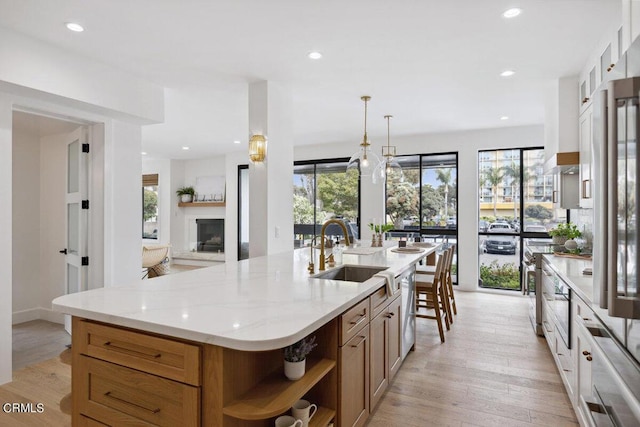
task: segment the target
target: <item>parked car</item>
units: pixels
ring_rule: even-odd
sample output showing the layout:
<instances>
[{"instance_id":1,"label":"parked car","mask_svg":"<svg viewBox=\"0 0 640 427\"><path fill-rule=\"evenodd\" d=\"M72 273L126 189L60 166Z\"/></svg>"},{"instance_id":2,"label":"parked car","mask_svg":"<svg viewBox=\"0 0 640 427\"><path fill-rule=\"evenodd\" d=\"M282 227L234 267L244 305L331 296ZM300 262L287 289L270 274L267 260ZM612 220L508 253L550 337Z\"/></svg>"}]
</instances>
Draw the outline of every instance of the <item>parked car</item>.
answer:
<instances>
[{"instance_id":1,"label":"parked car","mask_svg":"<svg viewBox=\"0 0 640 427\"><path fill-rule=\"evenodd\" d=\"M547 233L547 228L542 225L528 225L524 227L524 232L534 232Z\"/></svg>"},{"instance_id":2,"label":"parked car","mask_svg":"<svg viewBox=\"0 0 640 427\"><path fill-rule=\"evenodd\" d=\"M508 254L515 255L517 246L517 236L501 235L497 235L493 236L488 236L484 243L485 252L492 254ZM514 233L514 230L509 223L503 222L495 222L490 224L487 229L487 233Z\"/></svg>"},{"instance_id":3,"label":"parked car","mask_svg":"<svg viewBox=\"0 0 640 427\"><path fill-rule=\"evenodd\" d=\"M486 232L489 224L487 221L483 220L479 220L479 229L478 227L479 232Z\"/></svg>"}]
</instances>

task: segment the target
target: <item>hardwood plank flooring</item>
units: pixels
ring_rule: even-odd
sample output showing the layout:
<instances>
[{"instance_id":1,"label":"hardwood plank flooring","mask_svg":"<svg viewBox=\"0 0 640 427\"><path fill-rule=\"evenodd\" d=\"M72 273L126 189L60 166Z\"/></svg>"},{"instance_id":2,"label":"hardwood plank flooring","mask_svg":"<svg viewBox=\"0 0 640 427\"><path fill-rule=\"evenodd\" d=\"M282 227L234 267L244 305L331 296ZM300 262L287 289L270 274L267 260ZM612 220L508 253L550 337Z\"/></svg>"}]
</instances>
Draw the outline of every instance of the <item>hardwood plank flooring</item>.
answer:
<instances>
[{"instance_id":1,"label":"hardwood plank flooring","mask_svg":"<svg viewBox=\"0 0 640 427\"><path fill-rule=\"evenodd\" d=\"M417 319L417 349L408 356L398 374L368 422L368 427L425 426L485 427L578 426L577 421L545 340L534 335L527 316L527 300L518 296L506 296L493 294L456 292L458 312L450 331L446 332L446 343L440 344L436 323L427 319ZM68 352L63 352L60 356L14 372L14 382L0 387L0 401L44 403L45 413L0 413L0 426L71 426L67 397L70 392L70 367L63 362L68 360Z\"/></svg>"},{"instance_id":2,"label":"hardwood plank flooring","mask_svg":"<svg viewBox=\"0 0 640 427\"><path fill-rule=\"evenodd\" d=\"M71 341L71 336L64 330L64 325L41 320L35 320L18 324L12 326L12 359L14 371L27 366L53 358L62 352Z\"/></svg>"},{"instance_id":3,"label":"hardwood plank flooring","mask_svg":"<svg viewBox=\"0 0 640 427\"><path fill-rule=\"evenodd\" d=\"M440 343L436 321L417 318L417 347L408 357L369 421L368 427L384 427L400 425L414 426L537 426L579 426L545 339L534 334L528 316L528 301L525 297L480 293L455 292L458 312L450 331L445 331L446 343Z\"/></svg>"}]
</instances>

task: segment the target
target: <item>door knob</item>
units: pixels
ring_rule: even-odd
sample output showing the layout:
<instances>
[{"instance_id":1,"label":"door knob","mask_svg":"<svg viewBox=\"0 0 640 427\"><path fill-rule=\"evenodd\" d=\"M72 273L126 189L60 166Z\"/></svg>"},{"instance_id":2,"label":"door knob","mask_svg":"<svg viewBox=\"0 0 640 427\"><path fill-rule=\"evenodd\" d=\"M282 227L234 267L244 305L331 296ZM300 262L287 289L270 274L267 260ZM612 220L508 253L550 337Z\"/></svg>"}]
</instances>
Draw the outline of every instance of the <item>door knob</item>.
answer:
<instances>
[{"instance_id":1,"label":"door knob","mask_svg":"<svg viewBox=\"0 0 640 427\"><path fill-rule=\"evenodd\" d=\"M65 249L58 251L61 253L66 255L68 252L66 248Z\"/></svg>"}]
</instances>

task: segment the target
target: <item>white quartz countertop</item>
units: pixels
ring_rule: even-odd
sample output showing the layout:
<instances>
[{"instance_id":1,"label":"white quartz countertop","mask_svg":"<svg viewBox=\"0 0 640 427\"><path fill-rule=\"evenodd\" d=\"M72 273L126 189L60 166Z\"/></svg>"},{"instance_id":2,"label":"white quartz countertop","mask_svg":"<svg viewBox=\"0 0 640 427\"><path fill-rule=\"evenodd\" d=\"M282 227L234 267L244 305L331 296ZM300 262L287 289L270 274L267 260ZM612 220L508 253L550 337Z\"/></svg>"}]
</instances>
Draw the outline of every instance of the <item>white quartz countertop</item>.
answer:
<instances>
[{"instance_id":1,"label":"white quartz countertop","mask_svg":"<svg viewBox=\"0 0 640 427\"><path fill-rule=\"evenodd\" d=\"M548 254L543 255L549 262L551 266L561 279L566 282L579 297L588 304L591 305L593 301L593 277L582 273L585 268L592 268L592 261L590 260L565 257Z\"/></svg>"},{"instance_id":2,"label":"white quartz countertop","mask_svg":"<svg viewBox=\"0 0 640 427\"><path fill-rule=\"evenodd\" d=\"M362 283L339 281L311 278L307 269L311 251L307 248L237 262L233 261L219 265L121 285L91 290L56 298L51 305L55 311L98 321L240 350L256 351L277 349L291 344L306 336L372 293L384 284L384 278L375 276ZM343 254L343 265L354 265L388 267L396 276L427 255L435 251L437 247L427 248L421 253L397 253L390 250L393 244L387 241L387 248L370 255ZM315 250L316 270L318 266L319 250Z\"/></svg>"}]
</instances>

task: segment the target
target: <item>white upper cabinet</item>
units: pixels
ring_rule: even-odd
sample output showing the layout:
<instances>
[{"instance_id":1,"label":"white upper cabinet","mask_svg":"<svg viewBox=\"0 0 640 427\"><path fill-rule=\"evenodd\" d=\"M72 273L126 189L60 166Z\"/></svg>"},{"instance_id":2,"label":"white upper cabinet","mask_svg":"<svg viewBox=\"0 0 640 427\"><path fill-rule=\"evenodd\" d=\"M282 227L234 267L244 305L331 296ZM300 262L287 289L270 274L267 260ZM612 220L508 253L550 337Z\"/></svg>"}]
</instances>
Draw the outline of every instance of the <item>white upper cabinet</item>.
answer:
<instances>
[{"instance_id":1,"label":"white upper cabinet","mask_svg":"<svg viewBox=\"0 0 640 427\"><path fill-rule=\"evenodd\" d=\"M581 208L593 208L592 190L593 186L592 173L592 142L593 138L592 127L592 104L580 115L579 126L580 156L580 197L579 204Z\"/></svg>"}]
</instances>

